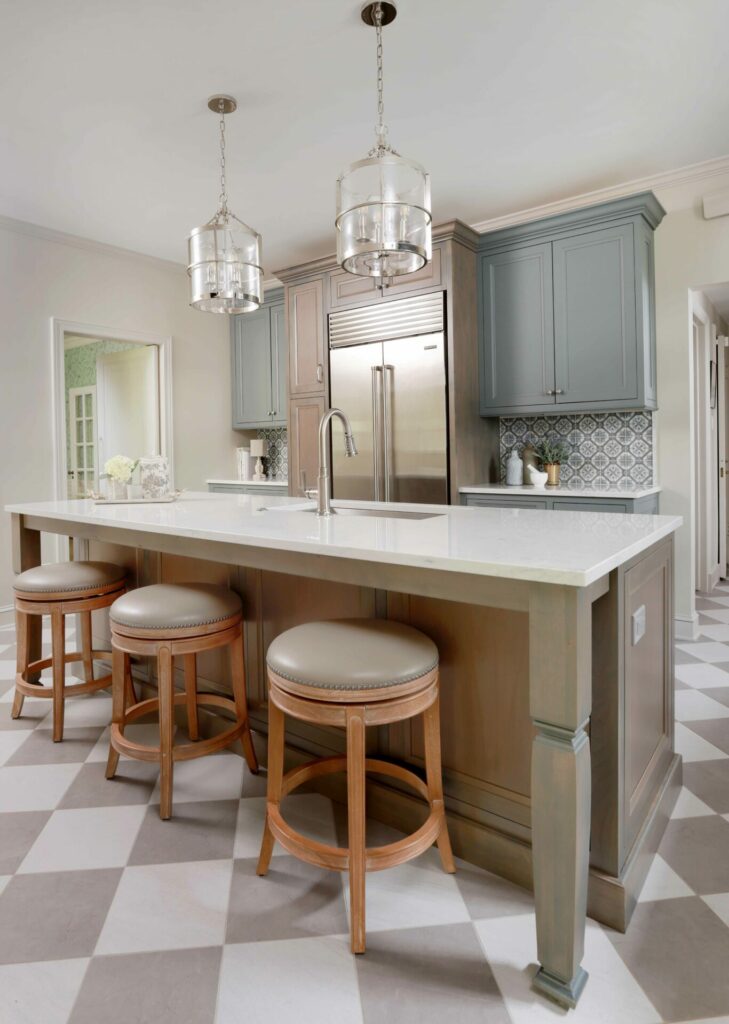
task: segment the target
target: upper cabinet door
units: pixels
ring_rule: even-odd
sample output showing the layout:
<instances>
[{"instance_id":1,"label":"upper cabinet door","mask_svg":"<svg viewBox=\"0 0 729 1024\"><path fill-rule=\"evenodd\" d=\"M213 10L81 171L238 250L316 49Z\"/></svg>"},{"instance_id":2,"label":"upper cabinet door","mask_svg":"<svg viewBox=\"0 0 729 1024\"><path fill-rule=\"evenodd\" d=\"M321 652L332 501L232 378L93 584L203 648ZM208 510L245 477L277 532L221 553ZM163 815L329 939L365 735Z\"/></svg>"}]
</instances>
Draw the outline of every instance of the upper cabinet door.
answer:
<instances>
[{"instance_id":1,"label":"upper cabinet door","mask_svg":"<svg viewBox=\"0 0 729 1024\"><path fill-rule=\"evenodd\" d=\"M233 334L232 400L233 408L233 427L239 429L269 425L271 420L272 403L271 388L271 341L269 307L263 307L255 311L234 317Z\"/></svg>"},{"instance_id":2,"label":"upper cabinet door","mask_svg":"<svg viewBox=\"0 0 729 1024\"><path fill-rule=\"evenodd\" d=\"M552 250L550 242L482 256L480 265L481 371L481 413L492 416L502 410L518 412L520 407L553 407L555 403L552 283Z\"/></svg>"},{"instance_id":3,"label":"upper cabinet door","mask_svg":"<svg viewBox=\"0 0 729 1024\"><path fill-rule=\"evenodd\" d=\"M286 425L287 419L288 387L287 377L288 373L288 350L285 325L285 308L283 303L270 307L270 330L272 393L271 421L274 426Z\"/></svg>"},{"instance_id":4,"label":"upper cabinet door","mask_svg":"<svg viewBox=\"0 0 729 1024\"><path fill-rule=\"evenodd\" d=\"M289 345L289 394L325 394L325 330L323 308L323 280L319 278L287 288L287 322Z\"/></svg>"},{"instance_id":5,"label":"upper cabinet door","mask_svg":"<svg viewBox=\"0 0 729 1024\"><path fill-rule=\"evenodd\" d=\"M624 224L553 241L554 278L554 319L557 404L579 403L587 407L592 403L635 401L638 397L638 348L637 343L634 244L633 224Z\"/></svg>"}]
</instances>

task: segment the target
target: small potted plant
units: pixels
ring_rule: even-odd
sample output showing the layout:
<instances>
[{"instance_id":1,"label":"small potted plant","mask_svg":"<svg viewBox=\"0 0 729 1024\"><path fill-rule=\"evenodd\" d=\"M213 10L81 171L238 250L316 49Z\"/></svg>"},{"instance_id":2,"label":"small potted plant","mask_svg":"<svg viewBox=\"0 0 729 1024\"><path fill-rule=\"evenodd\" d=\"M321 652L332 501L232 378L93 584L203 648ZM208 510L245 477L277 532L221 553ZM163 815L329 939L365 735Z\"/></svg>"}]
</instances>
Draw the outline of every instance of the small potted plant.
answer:
<instances>
[{"instance_id":1,"label":"small potted plant","mask_svg":"<svg viewBox=\"0 0 729 1024\"><path fill-rule=\"evenodd\" d=\"M560 469L561 463L566 461L569 455L569 450L566 444L557 438L545 438L536 445L536 455L548 475L547 480L547 486L554 487L559 486L560 478Z\"/></svg>"}]
</instances>

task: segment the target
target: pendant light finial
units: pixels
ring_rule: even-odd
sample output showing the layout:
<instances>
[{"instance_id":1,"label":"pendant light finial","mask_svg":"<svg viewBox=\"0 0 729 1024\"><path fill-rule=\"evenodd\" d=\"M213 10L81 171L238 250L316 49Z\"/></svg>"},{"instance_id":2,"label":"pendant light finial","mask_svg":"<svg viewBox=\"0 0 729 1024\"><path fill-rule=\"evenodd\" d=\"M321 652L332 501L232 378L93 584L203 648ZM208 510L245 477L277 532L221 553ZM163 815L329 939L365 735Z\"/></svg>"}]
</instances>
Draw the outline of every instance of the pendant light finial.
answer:
<instances>
[{"instance_id":1,"label":"pendant light finial","mask_svg":"<svg viewBox=\"0 0 729 1024\"><path fill-rule=\"evenodd\" d=\"M375 143L367 157L350 165L337 179L337 256L339 265L352 274L383 279L409 274L421 269L431 258L431 207L429 175L420 164L402 157L389 144L384 116L382 27L395 19L397 12L395 4L386 0L376 0L364 6L360 14L365 24L375 27L377 36L377 122L375 128Z\"/></svg>"},{"instance_id":2,"label":"pendant light finial","mask_svg":"<svg viewBox=\"0 0 729 1024\"><path fill-rule=\"evenodd\" d=\"M191 232L188 239L189 261L188 271L191 281L191 305L202 311L233 314L251 311L260 307L262 296L261 235L237 218L228 208L225 151L225 115L237 110L237 101L231 96L220 94L210 98L207 104L210 110L219 115L220 147L220 193L217 211L211 220Z\"/></svg>"}]
</instances>

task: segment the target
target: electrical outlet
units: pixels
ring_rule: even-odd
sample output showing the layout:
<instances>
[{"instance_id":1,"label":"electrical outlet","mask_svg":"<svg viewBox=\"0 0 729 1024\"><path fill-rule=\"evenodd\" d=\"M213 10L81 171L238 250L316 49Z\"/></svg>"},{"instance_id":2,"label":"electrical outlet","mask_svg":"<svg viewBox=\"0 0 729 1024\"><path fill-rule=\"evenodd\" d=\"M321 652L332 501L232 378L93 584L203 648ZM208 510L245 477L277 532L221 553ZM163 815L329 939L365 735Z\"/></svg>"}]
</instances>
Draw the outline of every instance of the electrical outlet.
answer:
<instances>
[{"instance_id":1,"label":"electrical outlet","mask_svg":"<svg viewBox=\"0 0 729 1024\"><path fill-rule=\"evenodd\" d=\"M646 609L645 605L641 605L631 616L632 630L632 645L636 646L644 636L646 631Z\"/></svg>"}]
</instances>

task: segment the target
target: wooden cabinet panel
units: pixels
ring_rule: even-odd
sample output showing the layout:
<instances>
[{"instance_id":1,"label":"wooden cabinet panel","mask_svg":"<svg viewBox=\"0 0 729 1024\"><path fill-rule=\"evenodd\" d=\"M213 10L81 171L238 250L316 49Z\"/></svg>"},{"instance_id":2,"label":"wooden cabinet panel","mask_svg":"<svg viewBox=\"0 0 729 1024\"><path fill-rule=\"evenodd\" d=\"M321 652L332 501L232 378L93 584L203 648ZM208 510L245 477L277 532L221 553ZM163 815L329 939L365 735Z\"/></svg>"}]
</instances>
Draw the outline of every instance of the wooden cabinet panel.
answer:
<instances>
[{"instance_id":1,"label":"wooden cabinet panel","mask_svg":"<svg viewBox=\"0 0 729 1024\"><path fill-rule=\"evenodd\" d=\"M553 241L555 381L557 404L582 404L587 409L594 403L637 399L638 389L634 240L632 224L622 224Z\"/></svg>"},{"instance_id":2,"label":"wooden cabinet panel","mask_svg":"<svg viewBox=\"0 0 729 1024\"><path fill-rule=\"evenodd\" d=\"M326 369L325 362L325 328L323 306L323 280L319 279L291 286L287 290L287 331L289 347L289 395L324 394Z\"/></svg>"},{"instance_id":3,"label":"wooden cabinet panel","mask_svg":"<svg viewBox=\"0 0 729 1024\"><path fill-rule=\"evenodd\" d=\"M399 278L394 278L381 290L378 279L361 277L349 273L343 270L333 271L329 276L329 302L331 310L352 305L358 306L381 301L390 297L399 297L417 291L439 288L442 283L442 249L437 244L433 249L431 261L419 271Z\"/></svg>"},{"instance_id":4,"label":"wooden cabinet panel","mask_svg":"<svg viewBox=\"0 0 729 1024\"><path fill-rule=\"evenodd\" d=\"M480 265L481 337L481 413L488 416L500 408L538 407L554 408L554 348L552 294L552 246L548 243L482 256Z\"/></svg>"},{"instance_id":5,"label":"wooden cabinet panel","mask_svg":"<svg viewBox=\"0 0 729 1024\"><path fill-rule=\"evenodd\" d=\"M296 495L303 495L302 472L306 475L306 488L316 487L318 475L318 432L319 422L326 408L325 397L314 397L294 399L289 402L289 494Z\"/></svg>"}]
</instances>

